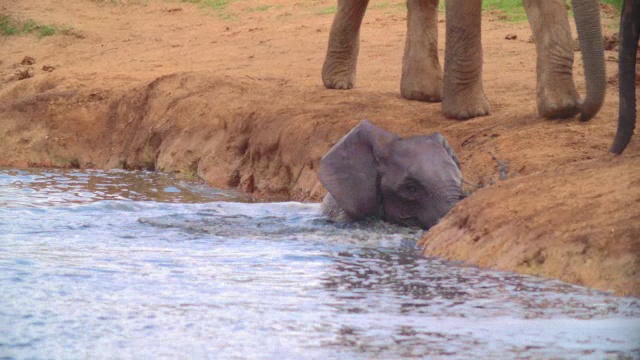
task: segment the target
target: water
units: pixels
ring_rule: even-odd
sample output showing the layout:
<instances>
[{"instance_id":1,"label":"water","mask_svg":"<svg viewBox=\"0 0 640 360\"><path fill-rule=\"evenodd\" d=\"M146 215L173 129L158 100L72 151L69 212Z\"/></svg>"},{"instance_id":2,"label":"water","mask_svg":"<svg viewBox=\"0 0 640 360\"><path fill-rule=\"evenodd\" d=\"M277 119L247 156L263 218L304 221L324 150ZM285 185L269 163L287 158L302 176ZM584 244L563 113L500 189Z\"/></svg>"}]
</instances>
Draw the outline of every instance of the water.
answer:
<instances>
[{"instance_id":1,"label":"water","mask_svg":"<svg viewBox=\"0 0 640 360\"><path fill-rule=\"evenodd\" d=\"M320 216L318 204L282 203L251 203L240 195L185 183L163 174L87 171L4 171L0 172L0 358L93 358L338 359L386 359L420 357L483 358L595 358L640 357L640 299L618 297L556 281L460 266L439 260L422 258L414 244L422 232L378 223L338 226Z\"/></svg>"}]
</instances>

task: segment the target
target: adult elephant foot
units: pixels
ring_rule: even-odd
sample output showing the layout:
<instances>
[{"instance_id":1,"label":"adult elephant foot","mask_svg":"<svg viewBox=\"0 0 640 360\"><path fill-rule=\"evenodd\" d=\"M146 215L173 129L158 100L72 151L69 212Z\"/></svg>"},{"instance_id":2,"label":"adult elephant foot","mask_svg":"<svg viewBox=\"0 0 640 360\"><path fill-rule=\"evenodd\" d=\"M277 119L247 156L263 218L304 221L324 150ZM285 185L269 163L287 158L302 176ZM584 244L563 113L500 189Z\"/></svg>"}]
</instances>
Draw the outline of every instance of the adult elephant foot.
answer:
<instances>
[{"instance_id":1,"label":"adult elephant foot","mask_svg":"<svg viewBox=\"0 0 640 360\"><path fill-rule=\"evenodd\" d=\"M401 94L405 99L432 102L440 102L442 98L442 84L443 78L438 56L437 32L438 0L407 0L408 11L407 26L407 36L404 51L401 84Z\"/></svg>"},{"instance_id":2,"label":"adult elephant foot","mask_svg":"<svg viewBox=\"0 0 640 360\"><path fill-rule=\"evenodd\" d=\"M444 78L442 110L445 117L462 120L489 114L490 107L483 90L482 81L482 47L480 35L481 31L481 8L482 2L478 0L447 0L446 5L446 33Z\"/></svg>"},{"instance_id":3,"label":"adult elephant foot","mask_svg":"<svg viewBox=\"0 0 640 360\"><path fill-rule=\"evenodd\" d=\"M369 0L338 0L338 5L337 12L332 25L326 56L322 71L322 78L324 86L331 89L350 89L354 86L355 82L357 60L359 49L359 33L362 20Z\"/></svg>"},{"instance_id":4,"label":"adult elephant foot","mask_svg":"<svg viewBox=\"0 0 640 360\"><path fill-rule=\"evenodd\" d=\"M443 80L439 65L437 69L426 69L416 66L414 66L404 69L401 81L401 94L405 99L432 102L438 102L442 101L442 84Z\"/></svg>"},{"instance_id":5,"label":"adult elephant foot","mask_svg":"<svg viewBox=\"0 0 640 360\"><path fill-rule=\"evenodd\" d=\"M537 56L537 107L540 115L550 119L574 117L577 113L581 113L581 120L585 121L593 117L599 110L603 100L605 88L604 58L599 16L599 2L592 0L572 0L585 70L585 78L587 85L587 95L582 104L578 100L578 96L572 77L574 54L566 5L566 1L558 0L550 1L524 0L524 4L536 44Z\"/></svg>"},{"instance_id":6,"label":"adult elephant foot","mask_svg":"<svg viewBox=\"0 0 640 360\"><path fill-rule=\"evenodd\" d=\"M445 95L442 102L442 110L445 117L453 119L464 120L475 117L488 115L490 112L490 106L484 93L481 83L476 83L463 90L455 91L445 91Z\"/></svg>"},{"instance_id":7,"label":"adult elephant foot","mask_svg":"<svg viewBox=\"0 0 640 360\"><path fill-rule=\"evenodd\" d=\"M543 80L538 82L537 99L537 105L539 114L544 117L550 119L564 119L573 117L579 112L577 91L571 76L557 76L559 75L550 73L542 75Z\"/></svg>"},{"instance_id":8,"label":"adult elephant foot","mask_svg":"<svg viewBox=\"0 0 640 360\"><path fill-rule=\"evenodd\" d=\"M322 71L322 78L324 86L329 89L334 89L345 90L353 88L355 81L355 66L357 59L357 49L355 55L343 54L338 53L338 54L328 52Z\"/></svg>"}]
</instances>

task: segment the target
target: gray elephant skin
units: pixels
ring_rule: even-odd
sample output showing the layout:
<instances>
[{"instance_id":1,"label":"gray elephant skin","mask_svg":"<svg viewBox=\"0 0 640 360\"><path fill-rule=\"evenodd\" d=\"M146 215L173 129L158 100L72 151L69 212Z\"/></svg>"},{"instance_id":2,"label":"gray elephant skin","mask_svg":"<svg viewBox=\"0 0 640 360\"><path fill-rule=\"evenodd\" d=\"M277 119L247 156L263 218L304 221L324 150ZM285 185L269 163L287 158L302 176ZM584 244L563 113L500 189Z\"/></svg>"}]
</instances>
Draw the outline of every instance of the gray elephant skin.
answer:
<instances>
[{"instance_id":1,"label":"gray elephant skin","mask_svg":"<svg viewBox=\"0 0 640 360\"><path fill-rule=\"evenodd\" d=\"M628 144L634 131L636 120L636 54L638 45L640 30L640 0L624 0L621 15L619 38L620 38L619 49L619 116L617 132L612 147L610 151L615 154L621 154Z\"/></svg>"},{"instance_id":2,"label":"gray elephant skin","mask_svg":"<svg viewBox=\"0 0 640 360\"><path fill-rule=\"evenodd\" d=\"M364 120L340 140L320 161L319 180L328 192L323 201L322 208L323 213L336 221L344 222L355 221L367 218L380 218L397 224L428 229L434 225L453 208L458 201L464 198L462 187L462 175L458 158L443 136L439 133L402 139L397 135Z\"/></svg>"},{"instance_id":3,"label":"gray elephant skin","mask_svg":"<svg viewBox=\"0 0 640 360\"><path fill-rule=\"evenodd\" d=\"M402 96L408 99L436 102L441 101L444 115L449 118L465 119L488 114L491 110L482 85L481 0L446 0L446 31L444 76L438 58L437 9L439 0L407 0L407 33L404 51L400 89ZM574 58L570 28L565 0L524 0L523 2L536 43L537 59L537 105L539 114L547 118L569 118L581 112L581 120L586 121L593 117L602 106L606 85L604 54L598 0L572 0L573 9L584 63L587 92L585 99L580 102L573 79L572 70ZM369 0L338 0L337 12L332 25L322 75L323 82L326 88L348 89L354 86L359 45L359 31Z\"/></svg>"}]
</instances>

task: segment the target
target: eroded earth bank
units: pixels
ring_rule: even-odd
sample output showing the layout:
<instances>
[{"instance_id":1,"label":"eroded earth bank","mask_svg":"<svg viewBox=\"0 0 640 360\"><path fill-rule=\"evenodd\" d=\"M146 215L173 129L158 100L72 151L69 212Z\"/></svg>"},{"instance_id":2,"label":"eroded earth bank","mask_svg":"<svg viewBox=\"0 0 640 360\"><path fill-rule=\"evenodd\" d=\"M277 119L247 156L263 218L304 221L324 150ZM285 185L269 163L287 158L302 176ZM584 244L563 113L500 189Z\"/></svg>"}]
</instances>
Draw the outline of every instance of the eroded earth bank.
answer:
<instances>
[{"instance_id":1,"label":"eroded earth bank","mask_svg":"<svg viewBox=\"0 0 640 360\"><path fill-rule=\"evenodd\" d=\"M623 294L640 295L640 143L636 136L622 157L607 153L615 131L618 104L616 51L605 51L609 83L604 107L592 122L550 121L537 116L535 96L535 45L528 41L531 33L527 23L503 22L498 14L485 12L483 23L485 89L492 107L492 115L463 122L444 119L439 105L403 100L398 94L407 17L400 1L384 2L370 8L363 23L356 89L334 92L324 88L319 77L331 22L333 1L257 0L230 3L222 9L189 3L164 1L23 0L18 2L0 1L0 13L45 24L68 26L73 30L43 38L32 35L0 37L0 167L143 168L177 172L188 177L198 177L215 187L240 189L262 199L319 201L325 193L316 176L319 159L332 145L363 118L404 136L442 131L460 157L468 191L474 191L420 241L426 255L466 261L471 264L550 277ZM615 11L603 9L604 34L617 32ZM574 69L579 92L585 94L581 57L577 51ZM444 15L440 14L440 57L444 54ZM510 33L518 36L513 40L504 39Z\"/></svg>"}]
</instances>

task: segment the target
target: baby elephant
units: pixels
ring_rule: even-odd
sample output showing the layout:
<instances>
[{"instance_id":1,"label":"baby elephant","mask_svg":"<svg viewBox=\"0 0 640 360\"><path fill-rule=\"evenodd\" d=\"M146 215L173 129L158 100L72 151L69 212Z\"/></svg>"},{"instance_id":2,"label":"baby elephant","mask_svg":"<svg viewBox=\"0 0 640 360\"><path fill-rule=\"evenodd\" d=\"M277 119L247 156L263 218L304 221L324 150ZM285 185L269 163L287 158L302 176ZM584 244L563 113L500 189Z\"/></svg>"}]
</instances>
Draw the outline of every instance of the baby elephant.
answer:
<instances>
[{"instance_id":1,"label":"baby elephant","mask_svg":"<svg viewBox=\"0 0 640 360\"><path fill-rule=\"evenodd\" d=\"M364 120L340 140L320 161L319 180L328 192L323 201L322 212L337 222L349 222L371 217L378 217L393 223L427 229L435 225L460 200L464 197L459 160L443 136L438 133L425 136L415 136L404 139Z\"/></svg>"}]
</instances>

